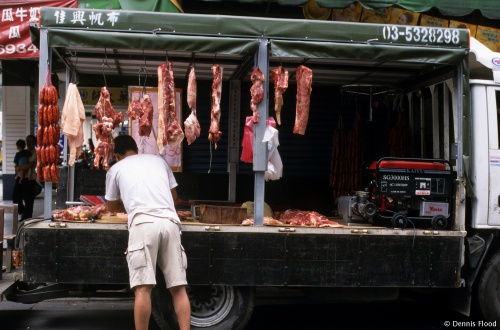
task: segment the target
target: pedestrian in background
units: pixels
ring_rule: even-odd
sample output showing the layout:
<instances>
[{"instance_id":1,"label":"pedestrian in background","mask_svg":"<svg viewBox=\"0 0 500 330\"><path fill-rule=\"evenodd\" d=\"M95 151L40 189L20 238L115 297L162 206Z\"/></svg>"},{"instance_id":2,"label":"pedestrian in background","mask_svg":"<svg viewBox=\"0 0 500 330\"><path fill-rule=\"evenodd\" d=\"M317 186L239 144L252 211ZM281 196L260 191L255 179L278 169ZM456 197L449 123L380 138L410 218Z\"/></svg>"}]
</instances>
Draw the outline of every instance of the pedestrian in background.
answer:
<instances>
[{"instance_id":1,"label":"pedestrian in background","mask_svg":"<svg viewBox=\"0 0 500 330\"><path fill-rule=\"evenodd\" d=\"M38 184L36 181L37 178L36 169L37 160L35 147L36 143L36 137L33 135L28 135L26 139L27 150L30 152L29 161L25 164L17 167L21 170L28 170L28 176L27 180L23 181L22 194L22 199L24 203L24 211L21 220L22 221L33 217L33 211L34 201L37 194L37 189L36 185Z\"/></svg>"},{"instance_id":2,"label":"pedestrian in background","mask_svg":"<svg viewBox=\"0 0 500 330\"><path fill-rule=\"evenodd\" d=\"M31 155L30 151L26 149L26 142L22 139L16 140L17 151L14 158L15 172L15 179L13 191L13 203L18 205L18 213L23 214L25 209L23 199L23 187L27 187L27 182L29 179L29 168L21 168L19 167L29 163L29 159Z\"/></svg>"}]
</instances>

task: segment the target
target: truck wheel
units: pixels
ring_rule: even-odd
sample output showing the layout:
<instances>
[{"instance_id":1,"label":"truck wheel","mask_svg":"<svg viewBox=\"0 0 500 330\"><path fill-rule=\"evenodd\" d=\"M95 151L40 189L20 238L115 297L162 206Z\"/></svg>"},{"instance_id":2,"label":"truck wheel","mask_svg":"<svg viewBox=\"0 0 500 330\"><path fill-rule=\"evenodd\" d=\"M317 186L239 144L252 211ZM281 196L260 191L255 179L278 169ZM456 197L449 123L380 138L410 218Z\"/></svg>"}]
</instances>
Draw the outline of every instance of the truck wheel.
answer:
<instances>
[{"instance_id":1,"label":"truck wheel","mask_svg":"<svg viewBox=\"0 0 500 330\"><path fill-rule=\"evenodd\" d=\"M188 293L191 303L192 312L191 313L191 321L192 329L221 330L233 330L244 329L251 317L254 306L254 289L250 287L240 287L217 285L211 286L192 286L188 287Z\"/></svg>"},{"instance_id":2,"label":"truck wheel","mask_svg":"<svg viewBox=\"0 0 500 330\"><path fill-rule=\"evenodd\" d=\"M244 329L251 317L254 306L254 289L251 287L239 287L216 285L211 286L188 286L187 290L191 304L191 329L218 330L237 330ZM154 323L150 329L158 329L167 330L179 328L175 314L170 293L160 282L157 275L158 282L153 290L152 301L152 319L149 323Z\"/></svg>"},{"instance_id":3,"label":"truck wheel","mask_svg":"<svg viewBox=\"0 0 500 330\"><path fill-rule=\"evenodd\" d=\"M478 309L486 321L494 321L500 319L500 253L497 253L489 260L481 275L478 283L478 287L476 291L476 299Z\"/></svg>"}]
</instances>

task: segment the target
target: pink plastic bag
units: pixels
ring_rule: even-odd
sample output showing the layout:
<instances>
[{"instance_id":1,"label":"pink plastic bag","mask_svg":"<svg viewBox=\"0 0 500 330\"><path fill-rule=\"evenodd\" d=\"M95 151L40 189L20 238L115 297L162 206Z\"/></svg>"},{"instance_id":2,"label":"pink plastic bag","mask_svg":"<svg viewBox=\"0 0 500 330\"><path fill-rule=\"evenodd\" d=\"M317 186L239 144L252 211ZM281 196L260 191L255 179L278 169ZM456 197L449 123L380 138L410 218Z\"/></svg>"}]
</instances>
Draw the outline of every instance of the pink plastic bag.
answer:
<instances>
[{"instance_id":1,"label":"pink plastic bag","mask_svg":"<svg viewBox=\"0 0 500 330\"><path fill-rule=\"evenodd\" d=\"M241 145L242 147L242 151L241 155L240 160L247 163L253 163L253 138L254 140L253 128L254 122L253 124L252 115L245 118L244 133ZM271 125L272 127L276 127L276 123L273 117L269 117L266 121L266 125Z\"/></svg>"}]
</instances>

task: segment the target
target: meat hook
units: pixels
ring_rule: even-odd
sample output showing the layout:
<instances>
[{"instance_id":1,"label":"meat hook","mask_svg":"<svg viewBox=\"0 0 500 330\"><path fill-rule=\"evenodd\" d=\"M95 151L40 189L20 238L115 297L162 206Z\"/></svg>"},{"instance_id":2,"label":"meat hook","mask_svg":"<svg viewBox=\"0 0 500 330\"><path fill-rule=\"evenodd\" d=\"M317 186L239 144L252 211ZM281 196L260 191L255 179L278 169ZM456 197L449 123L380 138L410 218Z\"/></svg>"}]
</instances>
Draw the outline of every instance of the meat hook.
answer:
<instances>
[{"instance_id":1,"label":"meat hook","mask_svg":"<svg viewBox=\"0 0 500 330\"><path fill-rule=\"evenodd\" d=\"M111 69L108 64L107 61L107 55L106 48L104 49L105 59L103 59L102 68L102 72L104 80L104 84L107 88L106 76L105 75L104 66L105 66L109 69Z\"/></svg>"}]
</instances>

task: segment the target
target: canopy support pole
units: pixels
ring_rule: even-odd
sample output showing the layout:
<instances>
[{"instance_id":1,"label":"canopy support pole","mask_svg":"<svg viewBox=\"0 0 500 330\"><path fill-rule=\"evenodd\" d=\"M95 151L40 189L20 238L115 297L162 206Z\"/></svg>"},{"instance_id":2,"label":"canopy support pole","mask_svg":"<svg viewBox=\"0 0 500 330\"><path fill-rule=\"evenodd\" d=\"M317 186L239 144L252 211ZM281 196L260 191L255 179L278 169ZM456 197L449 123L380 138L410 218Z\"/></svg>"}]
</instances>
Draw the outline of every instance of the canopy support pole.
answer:
<instances>
[{"instance_id":1,"label":"canopy support pole","mask_svg":"<svg viewBox=\"0 0 500 330\"><path fill-rule=\"evenodd\" d=\"M39 67L39 89L43 88L45 81L46 76L49 69L49 64L51 64L51 58L49 53L48 40L47 36L49 31L45 28L40 28L40 44ZM50 219L52 212L52 182L45 182L44 189L44 219Z\"/></svg>"},{"instance_id":2,"label":"canopy support pole","mask_svg":"<svg viewBox=\"0 0 500 330\"><path fill-rule=\"evenodd\" d=\"M262 142L263 140L267 124L268 112L268 103L269 70L268 47L268 40L264 38L260 38L258 51L256 55L257 57L257 65L264 75L266 80L263 82L264 96L263 100L258 106L259 115L260 119L258 123L254 125L253 161L253 169L255 173L254 196L254 225L263 226L265 192L265 171L267 170L268 156L267 142Z\"/></svg>"}]
</instances>

